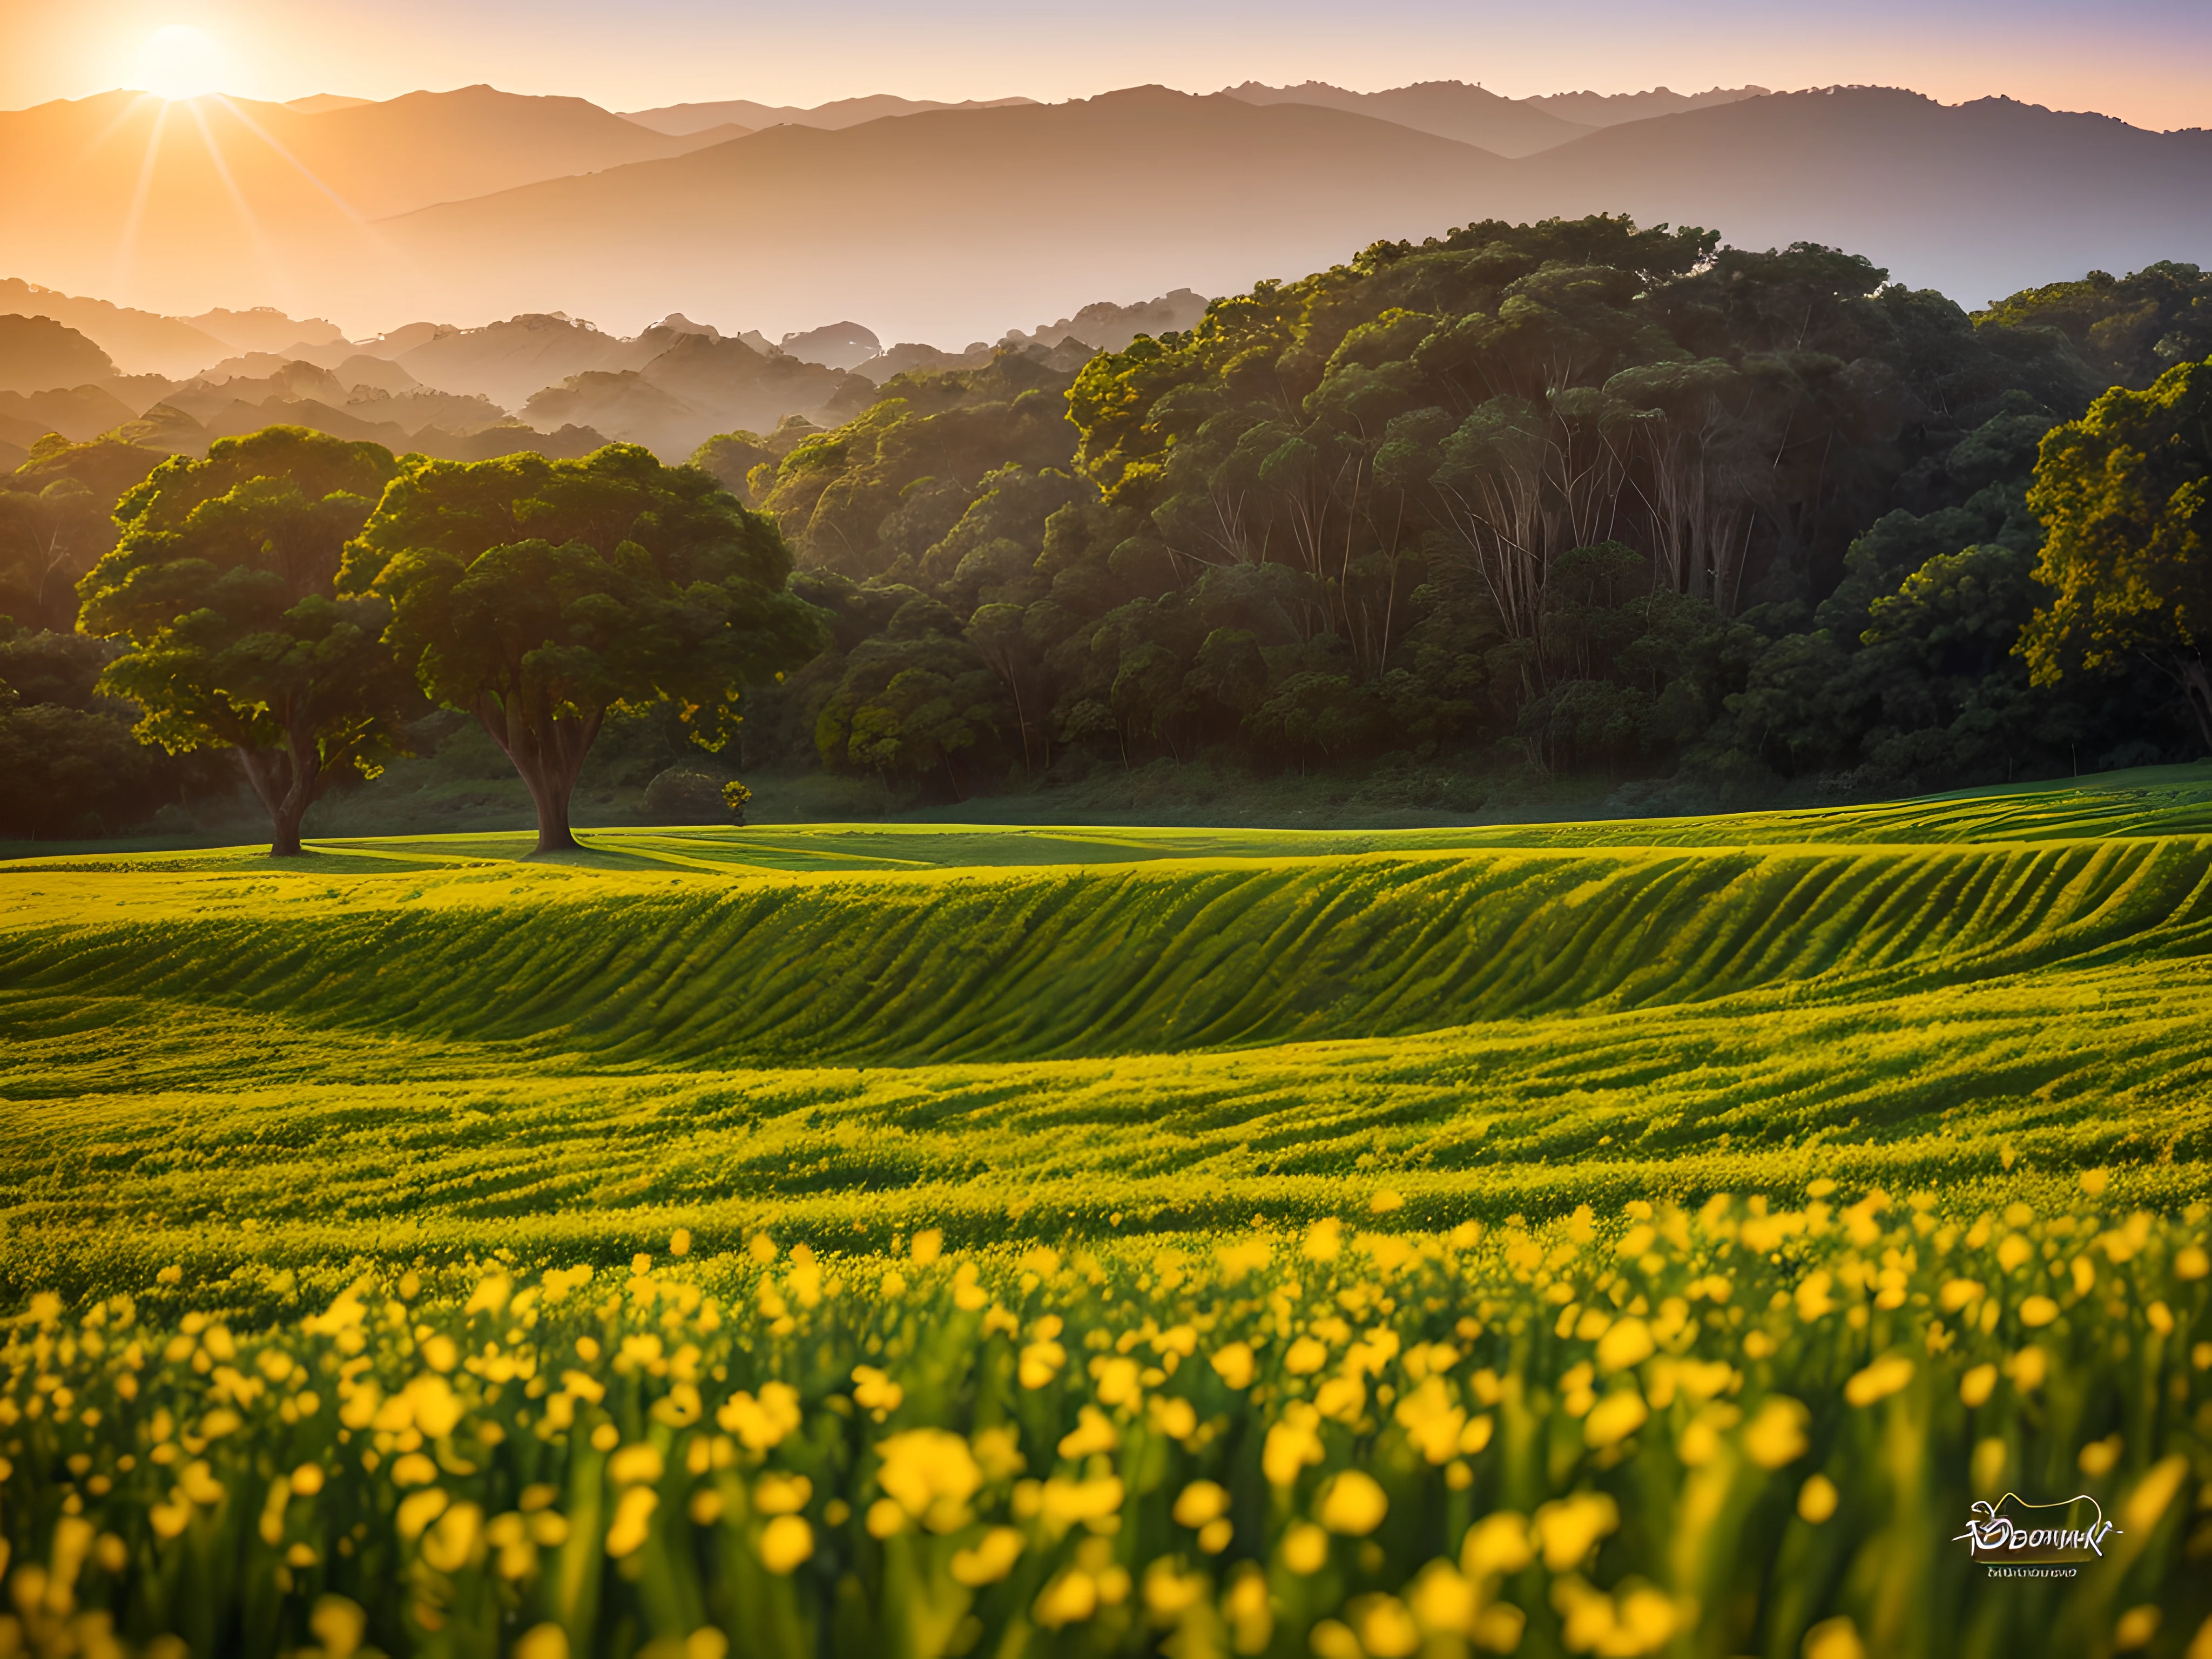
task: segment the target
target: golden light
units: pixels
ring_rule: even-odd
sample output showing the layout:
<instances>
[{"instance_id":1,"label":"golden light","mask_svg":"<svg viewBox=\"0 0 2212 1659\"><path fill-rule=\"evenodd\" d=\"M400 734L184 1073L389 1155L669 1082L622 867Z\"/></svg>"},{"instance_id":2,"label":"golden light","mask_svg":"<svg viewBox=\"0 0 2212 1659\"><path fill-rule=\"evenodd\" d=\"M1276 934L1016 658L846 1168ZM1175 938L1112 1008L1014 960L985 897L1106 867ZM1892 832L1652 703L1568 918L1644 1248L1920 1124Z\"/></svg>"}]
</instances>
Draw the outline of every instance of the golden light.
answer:
<instances>
[{"instance_id":1,"label":"golden light","mask_svg":"<svg viewBox=\"0 0 2212 1659\"><path fill-rule=\"evenodd\" d=\"M216 90L224 66L221 48L203 31L184 25L169 25L155 31L140 47L134 61L134 82L144 89L170 101L195 98Z\"/></svg>"}]
</instances>

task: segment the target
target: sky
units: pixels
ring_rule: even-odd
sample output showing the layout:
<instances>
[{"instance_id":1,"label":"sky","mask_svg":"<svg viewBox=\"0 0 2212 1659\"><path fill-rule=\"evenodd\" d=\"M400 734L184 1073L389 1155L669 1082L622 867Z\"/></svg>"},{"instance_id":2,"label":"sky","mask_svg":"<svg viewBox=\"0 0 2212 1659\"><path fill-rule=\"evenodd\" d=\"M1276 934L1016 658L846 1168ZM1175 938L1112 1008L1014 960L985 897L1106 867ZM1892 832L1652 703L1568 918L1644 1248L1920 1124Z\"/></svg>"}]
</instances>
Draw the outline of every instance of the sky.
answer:
<instances>
[{"instance_id":1,"label":"sky","mask_svg":"<svg viewBox=\"0 0 2212 1659\"><path fill-rule=\"evenodd\" d=\"M1514 0L846 0L833 9L745 0L0 0L0 109L143 83L143 46L158 29L195 28L213 43L221 90L275 101L325 91L372 98L488 82L510 92L577 94L616 110L738 97L797 106L878 92L948 100L1021 94L1051 101L1151 82L1203 92L1249 78L1274 82L1320 79L1364 91L1436 78L1474 81L1506 95L1758 83L1778 90L1856 82L1907 86L1952 103L1996 93L2059 108L2096 110L2152 129L2212 125L2212 3L2203 0L1590 0L1542 6Z\"/></svg>"}]
</instances>

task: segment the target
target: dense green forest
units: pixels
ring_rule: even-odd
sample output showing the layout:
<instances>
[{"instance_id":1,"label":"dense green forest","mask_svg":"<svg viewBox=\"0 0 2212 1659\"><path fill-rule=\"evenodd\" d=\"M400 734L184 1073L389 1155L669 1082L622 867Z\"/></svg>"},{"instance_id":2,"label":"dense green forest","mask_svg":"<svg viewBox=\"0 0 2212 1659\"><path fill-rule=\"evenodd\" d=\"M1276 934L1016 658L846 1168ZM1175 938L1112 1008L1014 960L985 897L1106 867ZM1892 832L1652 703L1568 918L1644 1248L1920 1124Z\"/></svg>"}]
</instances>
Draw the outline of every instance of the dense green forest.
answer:
<instances>
[{"instance_id":1,"label":"dense green forest","mask_svg":"<svg viewBox=\"0 0 2212 1659\"><path fill-rule=\"evenodd\" d=\"M2212 276L2179 264L2021 292L1972 317L1940 294L1898 286L1863 258L1808 245L1761 253L1723 247L1715 234L1600 218L1523 227L1486 222L1419 245L1380 244L1333 270L1215 301L1198 327L1058 369L1038 348L1003 349L988 368L897 377L849 424L717 437L694 459L789 548L788 592L814 610L812 641L788 611L738 722L691 720L701 697L643 668L596 707L577 776L668 821L727 812L724 781L823 771L863 780L887 808L1051 788L1103 770L1165 766L1249 779L1403 773L1449 806L1455 778L1502 788L1591 779L1626 812L1853 799L2188 758L2205 750L2212 715L2191 607L2203 608L2203 529L2154 530L2212 468L2203 418L2212 347ZM46 440L0 493L0 769L11 778L0 835L59 836L176 824L239 785L224 756L141 747L112 641L76 632L80 581L116 547L115 507L162 459L121 442ZM428 666L428 698L382 714L414 780L513 773ZM2068 495L2037 469L2052 442L2106 465L2160 422L2157 454L2183 457L2156 501ZM2094 594L2071 597L2047 522L2093 526L2061 540L2094 587L2101 536L2168 550L2128 576L2133 604L2171 625L2115 633ZM400 461L391 491L421 490L437 465ZM368 495L334 534L379 537ZM542 643L579 649L572 620Z\"/></svg>"}]
</instances>

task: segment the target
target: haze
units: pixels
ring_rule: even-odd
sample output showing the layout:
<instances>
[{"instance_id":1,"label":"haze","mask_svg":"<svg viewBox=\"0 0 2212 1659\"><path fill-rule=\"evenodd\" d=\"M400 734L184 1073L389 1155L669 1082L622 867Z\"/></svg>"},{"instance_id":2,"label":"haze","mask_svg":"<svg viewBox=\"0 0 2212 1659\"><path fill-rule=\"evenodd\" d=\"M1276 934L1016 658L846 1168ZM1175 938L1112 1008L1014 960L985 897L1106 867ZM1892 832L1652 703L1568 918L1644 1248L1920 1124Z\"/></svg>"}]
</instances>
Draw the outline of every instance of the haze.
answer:
<instances>
[{"instance_id":1,"label":"haze","mask_svg":"<svg viewBox=\"0 0 2212 1659\"><path fill-rule=\"evenodd\" d=\"M1051 101L1150 81L1200 92L1252 78L1277 83L1317 78L1364 90L1449 76L1516 97L1580 88L1622 93L1653 85L1908 85L1949 103L1999 93L2062 109L2094 109L2154 130L2212 125L2212 9L2197 0L2114 0L2095 7L2046 0L1871 0L1848 9L1730 0L1655 7L1635 0L1588 0L1569 9L1459 0L1370 0L1356 9L1314 0L1127 0L1110 15L1059 0L976 0L916 8L900 0L854 0L828 23L820 10L691 0L637 0L615 9L597 0L336 0L310 7L289 0L82 0L70 6L0 5L0 108L88 94L125 84L143 40L161 26L198 27L222 49L225 91L276 102L325 91L372 98L485 81L513 91L580 95L615 110L738 97L803 105L884 91L947 101L1018 94Z\"/></svg>"}]
</instances>

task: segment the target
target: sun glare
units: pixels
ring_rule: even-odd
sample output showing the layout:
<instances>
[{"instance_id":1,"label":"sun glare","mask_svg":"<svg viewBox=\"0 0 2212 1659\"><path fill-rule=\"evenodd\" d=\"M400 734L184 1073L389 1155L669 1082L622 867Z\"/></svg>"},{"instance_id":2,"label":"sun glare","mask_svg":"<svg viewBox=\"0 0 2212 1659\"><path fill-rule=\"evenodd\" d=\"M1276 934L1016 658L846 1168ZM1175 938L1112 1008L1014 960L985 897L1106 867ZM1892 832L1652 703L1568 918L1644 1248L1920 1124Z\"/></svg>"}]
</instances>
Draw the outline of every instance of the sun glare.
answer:
<instances>
[{"instance_id":1,"label":"sun glare","mask_svg":"<svg viewBox=\"0 0 2212 1659\"><path fill-rule=\"evenodd\" d=\"M216 90L224 65L222 52L214 41L202 31L185 25L170 25L156 30L140 47L134 63L134 80L147 90L169 101L194 98Z\"/></svg>"}]
</instances>

